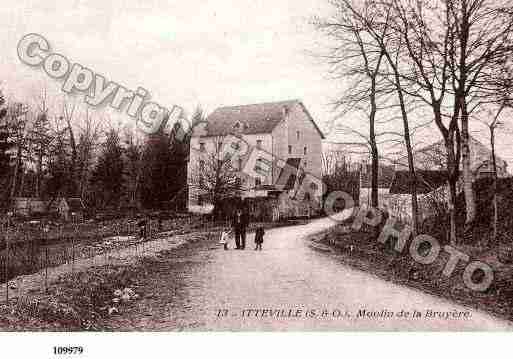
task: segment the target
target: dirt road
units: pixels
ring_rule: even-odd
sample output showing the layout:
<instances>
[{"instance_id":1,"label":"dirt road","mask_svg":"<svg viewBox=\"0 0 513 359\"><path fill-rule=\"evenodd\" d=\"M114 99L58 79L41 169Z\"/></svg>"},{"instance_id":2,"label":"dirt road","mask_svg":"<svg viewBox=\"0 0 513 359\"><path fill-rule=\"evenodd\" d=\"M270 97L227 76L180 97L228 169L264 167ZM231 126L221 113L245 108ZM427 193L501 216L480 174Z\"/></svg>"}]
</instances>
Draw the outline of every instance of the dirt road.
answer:
<instances>
[{"instance_id":1,"label":"dirt road","mask_svg":"<svg viewBox=\"0 0 513 359\"><path fill-rule=\"evenodd\" d=\"M306 235L314 233L334 225L330 219L321 219L305 225L272 229L266 233L263 251L253 251L253 235L248 238L250 245L245 251L231 250L225 251L214 242L170 252L160 256L155 266L155 276L146 286L147 296L127 312L106 323L115 330L157 330L161 331L178 330L278 330L282 331L315 330L511 330L511 324L481 312L453 304L445 300L414 290L381 280L371 275L346 267L330 254L313 250L305 239ZM410 313L408 317L398 317L399 313ZM420 313L420 317L414 317L414 311Z\"/></svg>"}]
</instances>

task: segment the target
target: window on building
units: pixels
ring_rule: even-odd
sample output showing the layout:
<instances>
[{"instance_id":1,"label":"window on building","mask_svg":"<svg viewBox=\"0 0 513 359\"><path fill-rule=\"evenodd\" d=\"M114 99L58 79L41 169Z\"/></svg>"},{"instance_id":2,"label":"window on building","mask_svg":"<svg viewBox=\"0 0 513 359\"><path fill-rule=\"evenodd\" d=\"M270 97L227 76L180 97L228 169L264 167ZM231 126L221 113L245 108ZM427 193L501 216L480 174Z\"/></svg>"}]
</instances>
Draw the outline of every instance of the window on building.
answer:
<instances>
[{"instance_id":1,"label":"window on building","mask_svg":"<svg viewBox=\"0 0 513 359\"><path fill-rule=\"evenodd\" d=\"M218 150L219 152L222 148L222 144L224 144L222 142L218 142Z\"/></svg>"},{"instance_id":2,"label":"window on building","mask_svg":"<svg viewBox=\"0 0 513 359\"><path fill-rule=\"evenodd\" d=\"M255 168L254 168L257 173L261 173L262 175L266 175L267 171L268 172L271 165L271 163L267 160L263 158L258 158L255 162Z\"/></svg>"},{"instance_id":3,"label":"window on building","mask_svg":"<svg viewBox=\"0 0 513 359\"><path fill-rule=\"evenodd\" d=\"M288 154L292 154L292 147L290 144L288 147Z\"/></svg>"},{"instance_id":4,"label":"window on building","mask_svg":"<svg viewBox=\"0 0 513 359\"><path fill-rule=\"evenodd\" d=\"M298 141L300 138L300 131L296 131L296 137Z\"/></svg>"},{"instance_id":5,"label":"window on building","mask_svg":"<svg viewBox=\"0 0 513 359\"><path fill-rule=\"evenodd\" d=\"M201 142L203 143L200 143L200 152L205 152L205 143Z\"/></svg>"},{"instance_id":6,"label":"window on building","mask_svg":"<svg viewBox=\"0 0 513 359\"><path fill-rule=\"evenodd\" d=\"M307 156L307 146L304 146L304 152L303 150L305 156L306 154Z\"/></svg>"},{"instance_id":7,"label":"window on building","mask_svg":"<svg viewBox=\"0 0 513 359\"><path fill-rule=\"evenodd\" d=\"M257 177L256 179L255 177L255 186L257 187L261 185L261 179Z\"/></svg>"},{"instance_id":8,"label":"window on building","mask_svg":"<svg viewBox=\"0 0 513 359\"><path fill-rule=\"evenodd\" d=\"M204 160L200 160L199 165L201 173L202 172L206 171L205 170L205 162Z\"/></svg>"},{"instance_id":9,"label":"window on building","mask_svg":"<svg viewBox=\"0 0 513 359\"><path fill-rule=\"evenodd\" d=\"M262 140L258 140L257 139L256 144L257 149L261 149L262 147Z\"/></svg>"}]
</instances>

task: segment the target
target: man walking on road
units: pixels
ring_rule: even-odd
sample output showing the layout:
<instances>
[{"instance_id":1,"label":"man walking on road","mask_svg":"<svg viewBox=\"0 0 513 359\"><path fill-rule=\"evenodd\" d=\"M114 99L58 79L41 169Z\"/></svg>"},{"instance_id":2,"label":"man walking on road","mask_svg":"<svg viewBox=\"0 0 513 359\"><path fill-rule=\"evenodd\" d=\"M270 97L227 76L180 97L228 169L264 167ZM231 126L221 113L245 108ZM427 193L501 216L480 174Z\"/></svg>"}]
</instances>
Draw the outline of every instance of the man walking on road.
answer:
<instances>
[{"instance_id":1,"label":"man walking on road","mask_svg":"<svg viewBox=\"0 0 513 359\"><path fill-rule=\"evenodd\" d=\"M232 225L235 235L236 249L244 250L246 242L246 230L249 223L249 217L246 210L244 211L238 208L235 213L232 220Z\"/></svg>"}]
</instances>

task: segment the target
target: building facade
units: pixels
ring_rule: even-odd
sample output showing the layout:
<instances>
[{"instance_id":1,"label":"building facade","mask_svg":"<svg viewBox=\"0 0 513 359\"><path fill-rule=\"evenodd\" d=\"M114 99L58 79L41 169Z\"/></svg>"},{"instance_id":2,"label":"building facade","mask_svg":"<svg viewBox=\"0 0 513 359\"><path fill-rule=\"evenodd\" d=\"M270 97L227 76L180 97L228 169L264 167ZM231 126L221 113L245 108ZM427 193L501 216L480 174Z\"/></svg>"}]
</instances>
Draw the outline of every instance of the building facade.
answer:
<instances>
[{"instance_id":1,"label":"building facade","mask_svg":"<svg viewBox=\"0 0 513 359\"><path fill-rule=\"evenodd\" d=\"M446 182L446 151L442 140L415 152L414 156L417 174L419 214L421 220L435 214L448 203L449 193L448 186ZM387 208L394 216L411 221L411 192L409 186L409 175L407 161L403 157L396 166L396 170L386 202ZM483 178L489 178L493 176L492 152L489 148L471 136L469 143L470 155L470 165L473 181ZM507 169L507 162L496 154L497 174L499 178L505 178L510 176ZM461 174L457 186L458 193L463 190L463 180Z\"/></svg>"},{"instance_id":2,"label":"building facade","mask_svg":"<svg viewBox=\"0 0 513 359\"><path fill-rule=\"evenodd\" d=\"M491 149L486 146L471 135L469 139L470 161L471 170L474 180L485 177L489 177L493 175L492 154ZM442 140L431 145L415 151L414 155L415 167L421 170L446 170L446 153L445 146ZM509 175L507 167L507 162L496 154L497 174L500 179ZM403 157L398 162L396 166L396 170L408 170L407 158ZM460 167L461 170L461 162Z\"/></svg>"},{"instance_id":3,"label":"building facade","mask_svg":"<svg viewBox=\"0 0 513 359\"><path fill-rule=\"evenodd\" d=\"M250 198L276 196L284 192L295 192L309 180L307 200L319 200L322 195L321 164L323 135L304 105L300 100L288 101L218 108L208 116L206 122L195 126L190 143L190 153L188 167L188 210L194 212L209 212L212 208L212 200L202 200L203 192L208 192L207 187L200 184L202 179L208 180L217 169L217 178L225 175L225 183L236 182L238 189L232 194L241 198ZM229 167L212 169L218 161L226 158L229 152Z\"/></svg>"}]
</instances>

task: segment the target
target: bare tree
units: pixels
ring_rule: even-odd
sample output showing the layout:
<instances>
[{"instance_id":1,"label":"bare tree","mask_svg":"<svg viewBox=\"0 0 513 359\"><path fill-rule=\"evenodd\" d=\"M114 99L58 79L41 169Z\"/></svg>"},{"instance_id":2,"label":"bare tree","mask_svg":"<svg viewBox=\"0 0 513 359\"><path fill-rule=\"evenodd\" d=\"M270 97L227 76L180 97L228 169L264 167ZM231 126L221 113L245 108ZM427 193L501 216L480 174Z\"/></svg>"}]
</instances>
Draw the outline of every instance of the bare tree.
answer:
<instances>
[{"instance_id":1,"label":"bare tree","mask_svg":"<svg viewBox=\"0 0 513 359\"><path fill-rule=\"evenodd\" d=\"M77 140L74 126L75 118L77 107L75 102L64 99L62 106L62 118L65 122L68 141L70 150L69 173L70 174L69 185L67 189L67 196L75 195L77 190L77 175L76 171L78 158L78 140Z\"/></svg>"},{"instance_id":2,"label":"bare tree","mask_svg":"<svg viewBox=\"0 0 513 359\"><path fill-rule=\"evenodd\" d=\"M126 169L128 196L129 202L132 207L139 207L140 203L139 196L141 181L143 174L144 164L143 166L144 143L140 137L139 138L133 129L126 128L124 134L124 139L126 163Z\"/></svg>"},{"instance_id":3,"label":"bare tree","mask_svg":"<svg viewBox=\"0 0 513 359\"><path fill-rule=\"evenodd\" d=\"M332 18L315 21L316 27L336 44L325 57L328 61L335 78L351 79L351 83L341 98L335 101L335 109L342 109L345 115L350 114L354 111L360 111L366 113L368 125L368 135L362 135L368 144L371 160L371 206L378 207L378 178L379 162L378 137L376 130L376 116L381 105L379 100L390 92L389 83L380 76L380 72L385 54L379 45L371 39L365 30L367 18L374 16L370 1L365 1L361 8L366 11L365 18L353 16L351 7L343 2L333 2L336 12Z\"/></svg>"},{"instance_id":4,"label":"bare tree","mask_svg":"<svg viewBox=\"0 0 513 359\"><path fill-rule=\"evenodd\" d=\"M223 144L223 136L209 138L210 146L206 146L197 153L198 159L196 167L192 169L193 171L190 184L196 194L197 198L200 202L204 201L214 206L213 215L217 216L219 212L221 201L230 198L239 196L242 188L242 184L239 169L233 166L231 159L227 156L223 156L222 146Z\"/></svg>"},{"instance_id":5,"label":"bare tree","mask_svg":"<svg viewBox=\"0 0 513 359\"><path fill-rule=\"evenodd\" d=\"M409 172L413 226L413 234L418 233L419 226L418 219L417 185L416 181L412 134L415 129L409 116L412 109L411 105L418 103L418 98L410 95L416 91L407 75L411 70L409 64L403 60L407 47L395 18L396 10L391 1L382 1L378 2L370 1L338 0L330 2L335 6L338 13L342 14L340 18L357 33L356 37L360 52L366 53L365 48L369 48L377 55L376 66L370 67L371 73L364 71L369 69L368 62L363 61L365 69L360 71L372 80L370 89L373 89L373 79L380 84L381 95L389 95L384 97L383 105L388 111L388 117L401 120L403 131L385 131L381 134L396 135L402 136L400 142L406 149ZM376 96L359 99L371 108L371 123L375 124L374 112L377 108L375 104ZM371 152L377 153L373 148L376 144L376 134L371 128L369 141ZM335 23L331 25L345 28L349 26ZM399 116L391 116L394 110L398 110ZM377 171L374 169L375 177L373 181L377 181ZM390 95L394 94L395 99ZM412 100L407 99L411 96Z\"/></svg>"},{"instance_id":6,"label":"bare tree","mask_svg":"<svg viewBox=\"0 0 513 359\"><path fill-rule=\"evenodd\" d=\"M490 85L495 82L496 73L501 71L504 63L513 55L513 6L510 1L496 0L448 0L448 18L453 29L454 43L450 52L453 90L457 105L460 107L462 169L466 206L466 226L471 226L476 214L475 198L472 187L472 176L470 159L469 136L469 121L471 112L475 106L471 105L476 102L481 103L482 93L491 90Z\"/></svg>"},{"instance_id":7,"label":"bare tree","mask_svg":"<svg viewBox=\"0 0 513 359\"><path fill-rule=\"evenodd\" d=\"M491 152L493 183L492 191L493 195L493 208L492 231L492 235L491 239L492 243L496 243L498 231L498 203L497 199L498 181L498 173L496 157L496 130L504 128L505 123L501 119L502 115L506 109L513 107L512 100L506 95L503 101L493 112L492 108L487 111L491 118L490 122L480 121L488 127L489 135L489 139L491 148Z\"/></svg>"},{"instance_id":8,"label":"bare tree","mask_svg":"<svg viewBox=\"0 0 513 359\"><path fill-rule=\"evenodd\" d=\"M328 150L323 152L321 157L322 169L322 175L325 176L333 174L336 170L342 168L347 171L354 170L355 163L353 163L351 156L354 152L350 151L338 150ZM367 147L363 147L364 152L361 153L367 156L368 152L366 148Z\"/></svg>"},{"instance_id":9,"label":"bare tree","mask_svg":"<svg viewBox=\"0 0 513 359\"><path fill-rule=\"evenodd\" d=\"M48 199L47 203L47 207L50 208L55 200L59 197L68 196L70 192L72 177L73 177L70 171L70 157L67 122L65 120L63 116L53 116L51 123L51 130L52 142L51 140L48 162L48 178L46 182L44 197Z\"/></svg>"},{"instance_id":10,"label":"bare tree","mask_svg":"<svg viewBox=\"0 0 513 359\"><path fill-rule=\"evenodd\" d=\"M386 60L389 72L385 78L389 80L396 92L401 119L403 127L403 139L407 154L409 173L409 185L411 196L412 215L413 227L413 235L417 235L419 228L419 221L417 193L417 177L415 173L415 165L413 155L413 148L411 136L410 122L408 114L407 91L408 83L403 80L404 66L402 62L402 56L405 47L400 33L395 26L394 16L395 14L393 7L385 2L379 3L369 2L364 11L359 10L357 6L348 0L340 1L350 10L353 16L359 19L365 25L364 29L378 45Z\"/></svg>"},{"instance_id":11,"label":"bare tree","mask_svg":"<svg viewBox=\"0 0 513 359\"><path fill-rule=\"evenodd\" d=\"M470 171L468 120L476 104L482 104L480 98L483 92L497 90L490 86L494 81L494 75L506 60L511 52L511 31L513 26L511 6L507 1L477 0L441 0L437 1L411 0L386 0L386 6L393 6L396 21L394 25L402 36L406 45L411 71L402 74L403 79L414 85L414 91L409 91L409 95L418 97L432 109L435 122L445 142L449 188L449 207L451 222L450 236L451 242L456 243L455 213L454 204L457 192L456 187L459 175L459 162L462 157L463 176L467 213L466 223L471 224L475 215L475 201L472 189L472 175Z\"/></svg>"},{"instance_id":12,"label":"bare tree","mask_svg":"<svg viewBox=\"0 0 513 359\"><path fill-rule=\"evenodd\" d=\"M34 123L29 135L32 146L34 151L36 172L35 187L35 196L39 197L41 196L44 167L46 161L49 154L49 149L52 139L49 117L49 111L47 93L45 88L43 88L37 100L37 106Z\"/></svg>"},{"instance_id":13,"label":"bare tree","mask_svg":"<svg viewBox=\"0 0 513 359\"><path fill-rule=\"evenodd\" d=\"M343 191L351 195L355 202L358 203L360 189L359 176L360 172L355 163L353 163L347 152L337 151L330 151L332 152L323 153L322 157L323 169L323 181L327 188L327 193L334 191Z\"/></svg>"},{"instance_id":14,"label":"bare tree","mask_svg":"<svg viewBox=\"0 0 513 359\"><path fill-rule=\"evenodd\" d=\"M1 200L0 210L4 209L8 204L9 190L8 192L10 173L11 155L10 151L12 147L11 139L10 137L11 129L9 125L8 108L4 94L0 90L0 202Z\"/></svg>"},{"instance_id":15,"label":"bare tree","mask_svg":"<svg viewBox=\"0 0 513 359\"><path fill-rule=\"evenodd\" d=\"M23 171L23 159L26 143L27 132L30 125L28 116L29 114L29 108L25 105L18 102L9 106L8 111L8 116L9 126L11 129L11 134L16 153L15 156L15 163L12 177L10 193L10 200L11 202L20 191L19 178L20 172Z\"/></svg>"},{"instance_id":16,"label":"bare tree","mask_svg":"<svg viewBox=\"0 0 513 359\"><path fill-rule=\"evenodd\" d=\"M86 198L87 190L90 182L94 156L97 149L99 140L103 129L102 123L105 123L104 119L99 119L92 116L87 108L86 108L83 120L78 127L77 159L77 165L76 170L78 174L78 194L82 199Z\"/></svg>"}]
</instances>

